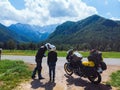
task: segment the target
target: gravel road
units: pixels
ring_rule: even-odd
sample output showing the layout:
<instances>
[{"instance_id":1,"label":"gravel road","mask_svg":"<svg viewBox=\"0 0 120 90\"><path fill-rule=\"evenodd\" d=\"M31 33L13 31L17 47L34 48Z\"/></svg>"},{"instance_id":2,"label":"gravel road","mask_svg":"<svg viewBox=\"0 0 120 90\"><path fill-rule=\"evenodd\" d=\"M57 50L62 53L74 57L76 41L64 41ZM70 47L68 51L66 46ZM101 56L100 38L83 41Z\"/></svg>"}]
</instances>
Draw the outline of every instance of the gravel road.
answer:
<instances>
[{"instance_id":1,"label":"gravel road","mask_svg":"<svg viewBox=\"0 0 120 90\"><path fill-rule=\"evenodd\" d=\"M23 61L28 63L35 64L35 56L23 56L9 55L2 55L2 57L0 58L4 59L17 60L23 60ZM105 61L107 65L115 65L120 66L120 58L104 58L104 62ZM56 64L60 65L64 65L62 64L66 62L66 58L64 57L58 57L58 63ZM45 56L43 59L43 64L47 64L46 63L47 58ZM83 58L82 60L85 61L83 60L87 60L87 58Z\"/></svg>"}]
</instances>

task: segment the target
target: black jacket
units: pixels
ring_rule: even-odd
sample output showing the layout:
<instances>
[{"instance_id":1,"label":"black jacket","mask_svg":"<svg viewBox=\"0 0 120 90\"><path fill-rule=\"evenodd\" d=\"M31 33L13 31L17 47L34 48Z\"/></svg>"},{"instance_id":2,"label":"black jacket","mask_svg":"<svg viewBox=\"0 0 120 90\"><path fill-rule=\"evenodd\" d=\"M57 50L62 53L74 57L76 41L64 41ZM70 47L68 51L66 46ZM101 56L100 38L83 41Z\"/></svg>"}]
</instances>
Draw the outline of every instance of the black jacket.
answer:
<instances>
[{"instance_id":1,"label":"black jacket","mask_svg":"<svg viewBox=\"0 0 120 90\"><path fill-rule=\"evenodd\" d=\"M47 50L45 46L41 46L38 50L37 54L36 55L36 59L42 59L44 56L46 50Z\"/></svg>"},{"instance_id":2,"label":"black jacket","mask_svg":"<svg viewBox=\"0 0 120 90\"><path fill-rule=\"evenodd\" d=\"M57 53L55 51L51 51L48 53L48 57L47 62L49 63L53 62L51 63L56 63L57 59Z\"/></svg>"}]
</instances>

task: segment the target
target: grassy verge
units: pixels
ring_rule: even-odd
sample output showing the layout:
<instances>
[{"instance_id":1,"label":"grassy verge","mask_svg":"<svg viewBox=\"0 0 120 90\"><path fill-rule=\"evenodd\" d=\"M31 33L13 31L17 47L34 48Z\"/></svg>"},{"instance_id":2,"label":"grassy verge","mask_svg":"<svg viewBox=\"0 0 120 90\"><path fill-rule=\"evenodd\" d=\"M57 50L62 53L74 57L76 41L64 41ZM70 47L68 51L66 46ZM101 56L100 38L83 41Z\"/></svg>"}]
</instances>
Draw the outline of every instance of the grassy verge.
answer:
<instances>
[{"instance_id":1,"label":"grassy verge","mask_svg":"<svg viewBox=\"0 0 120 90\"><path fill-rule=\"evenodd\" d=\"M108 83L109 84L115 87L118 87L118 90L120 90L120 70L118 70L118 71L113 73L110 75L111 79Z\"/></svg>"},{"instance_id":2,"label":"grassy verge","mask_svg":"<svg viewBox=\"0 0 120 90\"><path fill-rule=\"evenodd\" d=\"M101 52L103 53L103 57L108 58L120 58L120 52Z\"/></svg>"},{"instance_id":3,"label":"grassy verge","mask_svg":"<svg viewBox=\"0 0 120 90\"><path fill-rule=\"evenodd\" d=\"M3 50L2 53L4 55L25 55L32 56L36 54L37 50Z\"/></svg>"},{"instance_id":4,"label":"grassy verge","mask_svg":"<svg viewBox=\"0 0 120 90\"><path fill-rule=\"evenodd\" d=\"M17 61L5 60L1 60L0 63L0 90L11 90L17 86L20 82L24 80L28 80L30 78L31 72L28 68L26 64L22 61Z\"/></svg>"},{"instance_id":5,"label":"grassy verge","mask_svg":"<svg viewBox=\"0 0 120 90\"><path fill-rule=\"evenodd\" d=\"M3 50L2 53L4 55L24 55L31 56L35 56L35 55L37 51L38 50ZM103 53L103 57L106 58L120 58L120 52L101 52ZM59 57L66 57L67 53L67 51L57 51ZM85 51L80 51L80 53L84 56L82 57L86 57L90 54L89 53L88 51L84 52ZM47 51L46 54L48 53Z\"/></svg>"}]
</instances>

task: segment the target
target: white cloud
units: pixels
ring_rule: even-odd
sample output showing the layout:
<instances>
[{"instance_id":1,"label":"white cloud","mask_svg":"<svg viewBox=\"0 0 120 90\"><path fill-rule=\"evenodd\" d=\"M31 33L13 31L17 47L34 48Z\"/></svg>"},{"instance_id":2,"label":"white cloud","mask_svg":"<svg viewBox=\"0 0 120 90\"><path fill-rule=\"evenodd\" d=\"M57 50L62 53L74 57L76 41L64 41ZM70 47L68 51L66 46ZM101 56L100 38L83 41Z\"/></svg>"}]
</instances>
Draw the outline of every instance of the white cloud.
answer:
<instances>
[{"instance_id":1,"label":"white cloud","mask_svg":"<svg viewBox=\"0 0 120 90\"><path fill-rule=\"evenodd\" d=\"M80 0L25 0L25 9L21 10L17 10L10 4L9 0L0 0L0 12L3 14L0 14L0 23L2 23L6 25L19 22L20 23L24 23L38 25L45 25L59 23L65 22L67 20L79 20L84 18L93 14L96 14L97 12L96 8L92 7L93 6L88 6L83 2Z\"/></svg>"},{"instance_id":2,"label":"white cloud","mask_svg":"<svg viewBox=\"0 0 120 90\"><path fill-rule=\"evenodd\" d=\"M120 20L120 18L118 17L113 17L112 13L108 12L106 14L110 19L115 20Z\"/></svg>"},{"instance_id":3,"label":"white cloud","mask_svg":"<svg viewBox=\"0 0 120 90\"><path fill-rule=\"evenodd\" d=\"M114 17L113 17L109 19L120 21L120 18Z\"/></svg>"}]
</instances>

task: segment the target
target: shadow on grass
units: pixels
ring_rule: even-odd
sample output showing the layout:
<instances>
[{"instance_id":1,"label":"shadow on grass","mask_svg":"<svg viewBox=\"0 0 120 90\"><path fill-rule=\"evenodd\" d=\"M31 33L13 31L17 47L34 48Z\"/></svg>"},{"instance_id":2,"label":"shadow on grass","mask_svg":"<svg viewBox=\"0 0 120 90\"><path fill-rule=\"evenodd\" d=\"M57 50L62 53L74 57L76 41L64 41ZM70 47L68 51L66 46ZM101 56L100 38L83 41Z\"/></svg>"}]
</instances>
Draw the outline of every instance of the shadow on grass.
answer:
<instances>
[{"instance_id":1,"label":"shadow on grass","mask_svg":"<svg viewBox=\"0 0 120 90\"><path fill-rule=\"evenodd\" d=\"M65 74L66 79L67 77L66 81L68 82L67 85L73 85L77 86L84 87L84 90L112 90L112 87L109 85L101 84L103 83L98 84L94 84L86 80L84 80L80 78L75 78L71 76L69 76Z\"/></svg>"}]
</instances>

